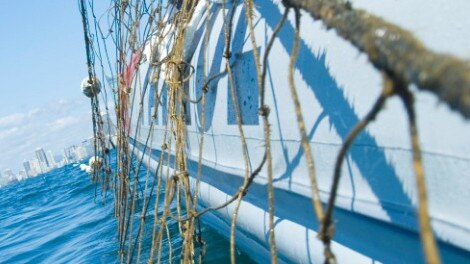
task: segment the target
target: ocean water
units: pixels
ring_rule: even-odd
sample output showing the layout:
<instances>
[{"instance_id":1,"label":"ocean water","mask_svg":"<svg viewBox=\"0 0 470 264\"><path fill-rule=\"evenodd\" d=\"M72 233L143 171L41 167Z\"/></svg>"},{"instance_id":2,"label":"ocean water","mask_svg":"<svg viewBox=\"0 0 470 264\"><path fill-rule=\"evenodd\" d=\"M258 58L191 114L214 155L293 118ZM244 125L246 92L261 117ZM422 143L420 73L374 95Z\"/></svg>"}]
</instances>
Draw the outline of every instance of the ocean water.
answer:
<instances>
[{"instance_id":1,"label":"ocean water","mask_svg":"<svg viewBox=\"0 0 470 264\"><path fill-rule=\"evenodd\" d=\"M103 203L99 194L95 197L96 186L92 185L86 172L80 171L79 166L68 165L45 174L0 188L0 263L119 263L118 255L117 226L116 220L113 216L113 207L111 193L107 198L108 202ZM203 237L207 244L207 252L203 263L230 263L229 242L202 222ZM178 263L180 242L173 240L173 262ZM238 250L237 263L252 263L249 257ZM169 263L168 244L164 243L162 263ZM143 244L145 249L150 245L151 234L145 234ZM171 232L177 232L177 226L174 222L169 224ZM149 222L153 222L153 217L149 216ZM143 257L142 262L147 260Z\"/></svg>"}]
</instances>

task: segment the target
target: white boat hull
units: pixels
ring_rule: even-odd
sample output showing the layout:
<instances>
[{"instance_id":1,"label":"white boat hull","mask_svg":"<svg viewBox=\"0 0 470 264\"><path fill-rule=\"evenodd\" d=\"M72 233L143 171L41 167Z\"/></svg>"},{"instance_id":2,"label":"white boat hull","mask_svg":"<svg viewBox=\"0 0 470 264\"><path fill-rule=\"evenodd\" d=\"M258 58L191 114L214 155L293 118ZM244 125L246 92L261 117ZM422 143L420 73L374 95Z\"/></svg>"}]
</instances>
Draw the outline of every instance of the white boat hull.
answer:
<instances>
[{"instance_id":1,"label":"white boat hull","mask_svg":"<svg viewBox=\"0 0 470 264\"><path fill-rule=\"evenodd\" d=\"M357 138L345 160L336 204L335 219L336 231L332 248L340 263L419 263L424 261L421 246L416 215L417 195L406 114L401 102L395 97L387 103L386 108L373 123ZM354 47L304 14L302 18L300 51L295 73L295 80L300 98L307 131L315 162L321 199L327 202L337 153L349 131L369 110L381 91L382 81L381 76ZM271 109L270 115L275 195L275 233L279 259L284 262L319 263L323 261L323 247L317 236L319 226L311 204L310 183L287 81L289 55L293 47L294 23L291 16L280 32L269 57L266 100ZM438 102L432 94L416 93L418 122L430 207L431 223L440 247L441 256L446 263L464 263L470 259L470 208L467 204L470 199L470 136L470 123ZM206 99L206 124L201 124L201 105L188 104L187 147L188 166L193 186L196 177L200 131L204 130L203 163L199 204L201 208L218 206L235 194L243 183L245 171L240 137L230 96L228 77L225 75L212 83ZM259 102L252 48L241 4L234 15L232 50L239 102L243 119L251 170L257 167L264 155L264 138L262 121L258 114ZM267 174L265 167L255 179L243 201L237 220L236 245L260 262L269 261L268 223ZM204 15L192 24L187 36L186 55L195 71L187 87L191 98L196 98L201 95L203 56ZM223 55L224 41L222 6L215 3L211 8L210 33L206 70L209 76L223 71L225 66ZM255 34L262 54L273 29L281 17L283 6L271 1L256 1L256 21ZM143 160L155 170L163 141L165 109L159 108L155 133ZM227 237L235 203L208 215L202 218ZM143 128L133 135L136 155L141 156L145 140L149 132L149 122L153 98L145 98ZM139 92L148 95L157 91L160 95L166 88L160 82L157 86L143 86ZM440 42L421 32L419 37L427 44L440 50ZM405 27L413 25L413 19L390 16ZM462 44L454 49L458 55L465 53L470 57L470 49ZM424 11L422 17L433 17L434 11ZM443 13L442 17L451 19L452 13ZM381 10L372 5L371 10L380 14ZM456 25L449 24L446 30L452 31ZM150 66L147 78L156 70ZM462 38L470 36L470 32L464 32ZM149 65L140 67L142 73Z\"/></svg>"}]
</instances>

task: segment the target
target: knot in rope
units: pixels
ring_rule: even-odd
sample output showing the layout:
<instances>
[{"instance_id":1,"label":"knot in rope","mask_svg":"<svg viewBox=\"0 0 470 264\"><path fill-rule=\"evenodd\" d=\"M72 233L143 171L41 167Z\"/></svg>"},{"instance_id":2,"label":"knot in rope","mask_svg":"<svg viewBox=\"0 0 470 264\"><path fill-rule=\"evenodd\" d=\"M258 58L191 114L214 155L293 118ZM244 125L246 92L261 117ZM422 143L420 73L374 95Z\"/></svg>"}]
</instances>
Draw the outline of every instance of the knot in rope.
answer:
<instances>
[{"instance_id":1,"label":"knot in rope","mask_svg":"<svg viewBox=\"0 0 470 264\"><path fill-rule=\"evenodd\" d=\"M223 53L223 57L227 59L230 59L232 54L231 51L227 51Z\"/></svg>"},{"instance_id":2,"label":"knot in rope","mask_svg":"<svg viewBox=\"0 0 470 264\"><path fill-rule=\"evenodd\" d=\"M258 115L265 117L268 117L270 113L270 109L269 106L265 105L264 105L260 107L258 111Z\"/></svg>"}]
</instances>

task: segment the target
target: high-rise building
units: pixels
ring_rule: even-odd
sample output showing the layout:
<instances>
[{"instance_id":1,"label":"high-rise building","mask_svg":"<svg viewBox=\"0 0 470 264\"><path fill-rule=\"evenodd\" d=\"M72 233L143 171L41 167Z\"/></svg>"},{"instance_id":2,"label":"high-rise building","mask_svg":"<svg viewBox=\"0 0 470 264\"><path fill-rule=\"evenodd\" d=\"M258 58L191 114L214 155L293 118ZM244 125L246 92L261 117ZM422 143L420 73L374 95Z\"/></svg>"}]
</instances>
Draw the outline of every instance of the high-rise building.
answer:
<instances>
[{"instance_id":1,"label":"high-rise building","mask_svg":"<svg viewBox=\"0 0 470 264\"><path fill-rule=\"evenodd\" d=\"M42 148L39 148L35 150L36 155L37 159L38 159L42 174L48 171L51 166L50 167L50 162L49 162L45 152Z\"/></svg>"},{"instance_id":2,"label":"high-rise building","mask_svg":"<svg viewBox=\"0 0 470 264\"><path fill-rule=\"evenodd\" d=\"M34 176L41 173L41 169L39 160L37 158L33 158L30 162L32 172L32 176Z\"/></svg>"},{"instance_id":3,"label":"high-rise building","mask_svg":"<svg viewBox=\"0 0 470 264\"><path fill-rule=\"evenodd\" d=\"M31 165L30 162L25 160L23 163L23 166L25 170L26 176L30 177L33 176L32 171Z\"/></svg>"},{"instance_id":4,"label":"high-rise building","mask_svg":"<svg viewBox=\"0 0 470 264\"><path fill-rule=\"evenodd\" d=\"M68 147L64 149L64 157L67 163L71 163L77 161L76 152L76 148L78 148L74 145L69 147Z\"/></svg>"},{"instance_id":5,"label":"high-rise building","mask_svg":"<svg viewBox=\"0 0 470 264\"><path fill-rule=\"evenodd\" d=\"M47 150L47 157L49 162L50 168L55 168L56 166L56 164L53 153L51 153L53 152L49 150L48 152Z\"/></svg>"}]
</instances>

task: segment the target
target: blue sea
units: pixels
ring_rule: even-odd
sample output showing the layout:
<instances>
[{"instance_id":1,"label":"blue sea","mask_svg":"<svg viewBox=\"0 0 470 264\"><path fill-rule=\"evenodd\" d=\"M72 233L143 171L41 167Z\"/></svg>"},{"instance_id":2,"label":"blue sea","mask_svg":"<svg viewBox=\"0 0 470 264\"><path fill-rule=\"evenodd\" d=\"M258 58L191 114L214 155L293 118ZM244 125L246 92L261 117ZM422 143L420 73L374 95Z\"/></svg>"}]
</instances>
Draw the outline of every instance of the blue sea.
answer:
<instances>
[{"instance_id":1,"label":"blue sea","mask_svg":"<svg viewBox=\"0 0 470 264\"><path fill-rule=\"evenodd\" d=\"M107 202L103 203L102 197L98 194L95 200L96 185L92 184L87 173L80 170L78 166L68 165L45 174L0 188L0 263L119 263L118 253L117 222L113 215L114 210L111 193L108 195ZM230 263L229 246L228 241L203 223L203 237L207 244L207 252L203 263ZM237 263L253 263L247 255L238 251ZM173 262L178 262L179 242L174 240L173 251ZM143 243L149 245L151 235L145 234ZM169 263L168 252L163 255L162 263ZM171 223L170 230L177 232L176 223ZM169 251L165 247L163 251ZM147 261L143 257L142 262Z\"/></svg>"}]
</instances>

